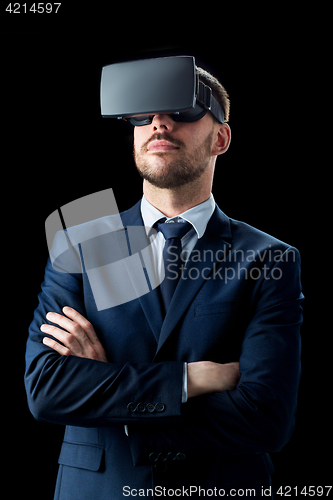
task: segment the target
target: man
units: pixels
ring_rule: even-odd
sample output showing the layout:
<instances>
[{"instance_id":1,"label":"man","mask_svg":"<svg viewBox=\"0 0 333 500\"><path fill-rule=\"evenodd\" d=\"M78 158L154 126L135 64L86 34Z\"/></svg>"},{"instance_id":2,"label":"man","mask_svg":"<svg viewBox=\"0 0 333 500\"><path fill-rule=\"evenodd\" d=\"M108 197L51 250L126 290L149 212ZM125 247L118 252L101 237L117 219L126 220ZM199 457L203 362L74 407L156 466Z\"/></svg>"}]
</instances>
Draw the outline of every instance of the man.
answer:
<instances>
[{"instance_id":1,"label":"man","mask_svg":"<svg viewBox=\"0 0 333 500\"><path fill-rule=\"evenodd\" d=\"M216 205L211 192L216 159L227 151L230 143L229 102L226 91L218 81L201 69L197 69L200 81L211 89L224 117L197 99L194 110L182 117L170 112L149 113L141 122L142 113L134 114L134 155L136 166L143 179L143 199L120 217L127 235L131 227L146 227L154 269L158 275L165 266L165 279L147 293L113 307L98 309L83 251L77 250L81 271L61 272L49 260L27 346L26 384L29 406L35 418L67 425L60 457L55 499L121 499L127 496L190 496L195 499L204 496L269 496L272 465L268 453L278 451L289 439L293 430L300 370L299 364L300 348L299 330L302 321L299 255L296 249L248 225L228 218ZM168 235L171 226L184 228L182 236ZM148 228L156 229L154 237Z\"/></svg>"}]
</instances>

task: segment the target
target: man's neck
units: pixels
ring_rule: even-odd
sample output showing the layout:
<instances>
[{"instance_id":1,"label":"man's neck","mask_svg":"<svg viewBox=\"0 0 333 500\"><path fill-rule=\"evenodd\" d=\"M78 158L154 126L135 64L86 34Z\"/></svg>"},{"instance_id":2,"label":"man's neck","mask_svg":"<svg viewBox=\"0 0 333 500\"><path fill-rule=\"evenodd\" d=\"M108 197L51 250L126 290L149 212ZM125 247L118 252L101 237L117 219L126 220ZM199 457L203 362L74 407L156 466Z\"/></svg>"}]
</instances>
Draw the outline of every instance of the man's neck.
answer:
<instances>
[{"instance_id":1,"label":"man's neck","mask_svg":"<svg viewBox=\"0 0 333 500\"><path fill-rule=\"evenodd\" d=\"M178 189L161 189L156 187L144 180L143 188L143 192L147 200L167 217L174 217L204 202L210 197L211 189L204 188L204 186L197 186L199 189L193 189L193 185L190 190L187 186L183 186Z\"/></svg>"}]
</instances>

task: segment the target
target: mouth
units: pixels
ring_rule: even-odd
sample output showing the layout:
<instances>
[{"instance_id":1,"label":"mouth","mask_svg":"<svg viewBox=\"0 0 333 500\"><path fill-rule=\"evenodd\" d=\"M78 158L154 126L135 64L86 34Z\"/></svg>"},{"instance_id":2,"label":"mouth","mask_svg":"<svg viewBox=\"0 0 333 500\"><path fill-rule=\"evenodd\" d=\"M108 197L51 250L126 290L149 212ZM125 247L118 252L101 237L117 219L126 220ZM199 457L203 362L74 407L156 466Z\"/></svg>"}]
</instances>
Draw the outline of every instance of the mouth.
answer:
<instances>
[{"instance_id":1,"label":"mouth","mask_svg":"<svg viewBox=\"0 0 333 500\"><path fill-rule=\"evenodd\" d=\"M175 150L179 148L170 142L169 141L161 140L154 140L148 145L147 150L147 151L152 152L167 152Z\"/></svg>"}]
</instances>

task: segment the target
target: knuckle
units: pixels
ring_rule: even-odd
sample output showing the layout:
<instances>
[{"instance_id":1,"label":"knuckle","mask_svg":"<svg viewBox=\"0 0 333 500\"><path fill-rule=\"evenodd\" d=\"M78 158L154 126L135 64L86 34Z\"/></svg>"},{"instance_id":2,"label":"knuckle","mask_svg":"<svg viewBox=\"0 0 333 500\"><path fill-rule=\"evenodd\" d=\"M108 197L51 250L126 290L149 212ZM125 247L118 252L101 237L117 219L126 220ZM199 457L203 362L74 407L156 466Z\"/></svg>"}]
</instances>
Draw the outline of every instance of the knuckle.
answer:
<instances>
[{"instance_id":1,"label":"knuckle","mask_svg":"<svg viewBox=\"0 0 333 500\"><path fill-rule=\"evenodd\" d=\"M74 323L72 327L72 332L74 335L78 335L81 331L81 328L79 324L78 323Z\"/></svg>"},{"instance_id":2,"label":"knuckle","mask_svg":"<svg viewBox=\"0 0 333 500\"><path fill-rule=\"evenodd\" d=\"M83 322L83 328L86 330L93 330L93 326L92 325L89 321L85 319Z\"/></svg>"},{"instance_id":3,"label":"knuckle","mask_svg":"<svg viewBox=\"0 0 333 500\"><path fill-rule=\"evenodd\" d=\"M68 335L67 339L66 340L66 344L70 346L71 347L76 344L76 339L72 335Z\"/></svg>"},{"instance_id":4,"label":"knuckle","mask_svg":"<svg viewBox=\"0 0 333 500\"><path fill-rule=\"evenodd\" d=\"M52 343L50 343L50 347L53 349L57 349L58 347L58 343L56 341L52 341Z\"/></svg>"}]
</instances>

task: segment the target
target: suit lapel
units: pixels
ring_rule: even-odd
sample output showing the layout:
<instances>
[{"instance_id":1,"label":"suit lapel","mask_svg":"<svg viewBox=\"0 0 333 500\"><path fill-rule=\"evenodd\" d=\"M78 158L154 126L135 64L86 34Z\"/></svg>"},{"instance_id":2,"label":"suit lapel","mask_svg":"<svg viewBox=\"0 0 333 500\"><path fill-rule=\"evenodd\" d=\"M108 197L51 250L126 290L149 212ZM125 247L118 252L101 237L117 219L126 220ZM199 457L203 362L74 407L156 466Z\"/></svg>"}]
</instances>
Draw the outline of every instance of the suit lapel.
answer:
<instances>
[{"instance_id":1,"label":"suit lapel","mask_svg":"<svg viewBox=\"0 0 333 500\"><path fill-rule=\"evenodd\" d=\"M197 243L186 265L171 302L163 324L159 339L157 351L159 351L162 346L173 330L200 289L213 272L217 264L224 259L231 247L231 242L232 238L229 219L217 206L208 224L204 236Z\"/></svg>"}]
</instances>

